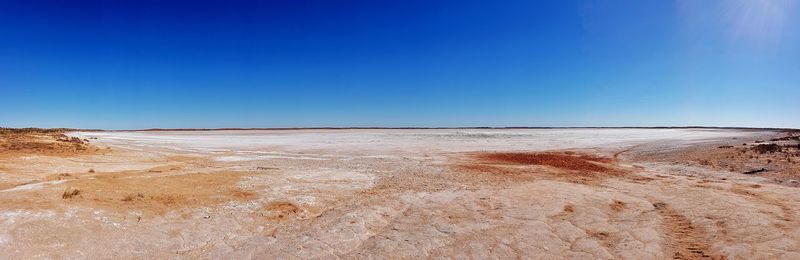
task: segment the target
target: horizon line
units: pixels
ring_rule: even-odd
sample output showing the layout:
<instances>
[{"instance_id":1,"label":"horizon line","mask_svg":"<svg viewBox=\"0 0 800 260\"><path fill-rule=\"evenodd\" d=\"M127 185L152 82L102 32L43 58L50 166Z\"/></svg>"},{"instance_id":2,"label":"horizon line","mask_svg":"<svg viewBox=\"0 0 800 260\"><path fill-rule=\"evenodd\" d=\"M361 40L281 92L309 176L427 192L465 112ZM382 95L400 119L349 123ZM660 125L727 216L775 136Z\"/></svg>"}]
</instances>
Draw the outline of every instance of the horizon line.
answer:
<instances>
[{"instance_id":1,"label":"horizon line","mask_svg":"<svg viewBox=\"0 0 800 260\"><path fill-rule=\"evenodd\" d=\"M800 128L770 127L751 127L729 126L693 126L688 126L502 126L498 127L480 126L446 127L366 127L362 126L346 127L234 127L212 128L154 128L132 129L93 129L71 128L51 128L29 127L0 127L0 130L5 129L29 129L33 130L38 129L54 130L73 131L104 131L113 132L117 131L140 132L175 131L223 131L246 130L378 130L382 129L389 130L404 130L447 129L549 129L694 129L717 129L740 130L762 130L785 131L798 131Z\"/></svg>"}]
</instances>

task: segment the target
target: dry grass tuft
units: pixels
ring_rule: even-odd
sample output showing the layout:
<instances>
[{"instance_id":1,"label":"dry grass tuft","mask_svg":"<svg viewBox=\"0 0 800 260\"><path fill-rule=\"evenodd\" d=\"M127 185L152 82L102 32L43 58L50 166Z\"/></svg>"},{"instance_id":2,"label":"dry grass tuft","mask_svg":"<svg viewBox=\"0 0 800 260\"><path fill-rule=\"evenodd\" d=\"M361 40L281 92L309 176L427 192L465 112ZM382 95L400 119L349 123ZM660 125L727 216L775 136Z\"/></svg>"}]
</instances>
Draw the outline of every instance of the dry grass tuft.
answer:
<instances>
[{"instance_id":1,"label":"dry grass tuft","mask_svg":"<svg viewBox=\"0 0 800 260\"><path fill-rule=\"evenodd\" d=\"M250 173L226 172L178 174L164 176L151 174L145 171L132 171L112 174L104 174L93 176L89 178L71 178L69 182L69 188L63 191L62 198L73 204L110 211L127 212L134 210L153 215L161 215L171 211L181 211L201 207L210 207L232 202L242 202L257 198L258 194L238 187L238 182ZM27 208L45 206L52 201L44 200L32 202L24 198L1 201L0 206L18 208Z\"/></svg>"},{"instance_id":2,"label":"dry grass tuft","mask_svg":"<svg viewBox=\"0 0 800 260\"><path fill-rule=\"evenodd\" d=\"M72 188L68 188L63 192L62 197L62 199L70 199L74 197L78 196L81 194L81 190Z\"/></svg>"},{"instance_id":3,"label":"dry grass tuft","mask_svg":"<svg viewBox=\"0 0 800 260\"><path fill-rule=\"evenodd\" d=\"M262 215L270 219L284 219L292 215L297 214L300 210L300 208L290 202L280 201L275 201L277 202L272 202L264 206Z\"/></svg>"},{"instance_id":4,"label":"dry grass tuft","mask_svg":"<svg viewBox=\"0 0 800 260\"><path fill-rule=\"evenodd\" d=\"M781 147L779 145L772 143L768 144L760 144L752 147L751 149L756 152L760 154L771 153L773 153L781 151Z\"/></svg>"},{"instance_id":5,"label":"dry grass tuft","mask_svg":"<svg viewBox=\"0 0 800 260\"><path fill-rule=\"evenodd\" d=\"M144 194L140 193L135 193L137 194L129 194L124 197L120 200L122 201L127 202L135 201L133 200L139 199L143 199L145 198Z\"/></svg>"}]
</instances>

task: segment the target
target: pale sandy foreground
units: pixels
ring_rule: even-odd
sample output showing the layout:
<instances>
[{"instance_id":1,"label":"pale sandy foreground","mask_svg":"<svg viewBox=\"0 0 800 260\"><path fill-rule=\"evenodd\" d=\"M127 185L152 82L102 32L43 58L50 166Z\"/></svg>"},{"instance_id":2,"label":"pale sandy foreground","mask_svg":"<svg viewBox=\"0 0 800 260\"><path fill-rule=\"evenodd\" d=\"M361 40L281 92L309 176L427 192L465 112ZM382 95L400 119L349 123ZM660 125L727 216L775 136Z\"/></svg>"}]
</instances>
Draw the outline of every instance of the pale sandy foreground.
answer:
<instances>
[{"instance_id":1,"label":"pale sandy foreground","mask_svg":"<svg viewBox=\"0 0 800 260\"><path fill-rule=\"evenodd\" d=\"M37 258L151 258L290 259L384 258L662 259L683 258L800 259L800 191L794 171L798 163L789 142L782 153L759 153L750 151L761 141L784 136L783 132L706 129L561 129L515 130L462 129L432 130L375 130L270 130L248 131L117 132L75 132L68 135L88 140L96 149L75 154L8 153L0 157L0 258L26 259ZM538 155L518 162L501 159L522 154ZM764 173L741 174L746 169L767 167Z\"/></svg>"}]
</instances>

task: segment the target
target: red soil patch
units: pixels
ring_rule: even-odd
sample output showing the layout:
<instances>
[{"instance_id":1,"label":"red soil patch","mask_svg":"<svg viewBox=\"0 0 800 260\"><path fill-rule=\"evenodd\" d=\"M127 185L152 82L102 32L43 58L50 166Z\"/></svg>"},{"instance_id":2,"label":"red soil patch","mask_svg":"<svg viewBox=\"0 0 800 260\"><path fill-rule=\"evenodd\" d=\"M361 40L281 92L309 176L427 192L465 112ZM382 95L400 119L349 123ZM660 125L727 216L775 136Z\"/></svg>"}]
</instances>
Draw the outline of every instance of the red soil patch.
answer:
<instances>
[{"instance_id":1,"label":"red soil patch","mask_svg":"<svg viewBox=\"0 0 800 260\"><path fill-rule=\"evenodd\" d=\"M571 153L570 152L562 153L549 152L537 153L512 153L488 153L475 155L477 158L485 163L521 165L537 165L548 166L560 169L566 170L588 172L608 172L613 169L601 164L611 162L611 159L591 155Z\"/></svg>"},{"instance_id":2,"label":"red soil patch","mask_svg":"<svg viewBox=\"0 0 800 260\"><path fill-rule=\"evenodd\" d=\"M615 165L615 160L594 155L571 152L497 152L493 153L476 153L468 154L468 160L462 160L455 166L458 172L472 173L467 180L485 183L502 183L526 181L544 178L549 179L556 179L569 182L585 184L597 184L599 180L614 176L623 176L626 170ZM476 173L481 175L473 175Z\"/></svg>"}]
</instances>

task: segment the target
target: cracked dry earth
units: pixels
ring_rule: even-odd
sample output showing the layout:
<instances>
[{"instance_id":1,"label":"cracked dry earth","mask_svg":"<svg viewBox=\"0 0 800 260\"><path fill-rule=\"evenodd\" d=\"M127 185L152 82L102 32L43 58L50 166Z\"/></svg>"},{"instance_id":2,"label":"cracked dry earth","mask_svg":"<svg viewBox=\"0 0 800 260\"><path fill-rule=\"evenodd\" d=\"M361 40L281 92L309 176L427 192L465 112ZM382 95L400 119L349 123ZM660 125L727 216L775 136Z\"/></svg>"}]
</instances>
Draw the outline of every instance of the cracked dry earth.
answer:
<instances>
[{"instance_id":1,"label":"cracked dry earth","mask_svg":"<svg viewBox=\"0 0 800 260\"><path fill-rule=\"evenodd\" d=\"M294 259L379 258L675 259L800 259L800 196L797 185L793 149L781 154L757 154L771 170L763 174L742 174L730 155L720 155L720 148L730 144L747 147L788 133L773 131L702 129L547 129L529 130L448 129L444 130L288 130L140 132L73 132L66 135L90 141L86 150L52 153L35 150L8 150L0 152L0 255L4 258L157 258ZM715 158L724 158L725 168L714 167ZM753 167L762 162L752 160L738 166Z\"/></svg>"}]
</instances>

